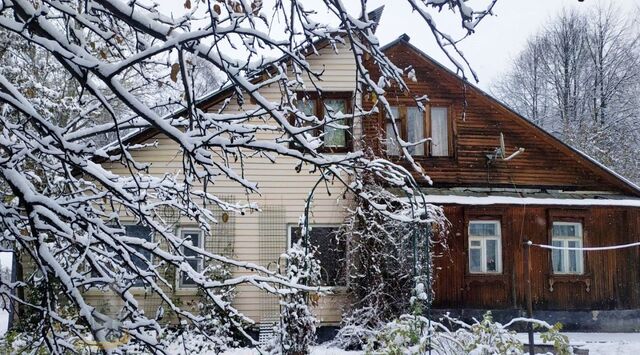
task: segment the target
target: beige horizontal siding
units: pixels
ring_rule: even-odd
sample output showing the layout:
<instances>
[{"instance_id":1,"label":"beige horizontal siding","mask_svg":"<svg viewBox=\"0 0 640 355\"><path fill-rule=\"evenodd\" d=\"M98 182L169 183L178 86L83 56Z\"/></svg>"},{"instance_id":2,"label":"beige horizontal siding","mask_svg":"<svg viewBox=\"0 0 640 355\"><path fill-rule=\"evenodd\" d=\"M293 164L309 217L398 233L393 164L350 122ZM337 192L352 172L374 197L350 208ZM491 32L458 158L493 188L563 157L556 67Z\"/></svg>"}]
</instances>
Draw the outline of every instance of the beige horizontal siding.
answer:
<instances>
[{"instance_id":1,"label":"beige horizontal siding","mask_svg":"<svg viewBox=\"0 0 640 355\"><path fill-rule=\"evenodd\" d=\"M263 157L253 157L245 160L245 176L250 181L258 183L260 194L247 195L245 190L235 182L220 178L207 191L217 195L227 196L231 201L238 202L249 201L258 203L261 208L277 207L280 211L278 217L282 224L274 231L286 239L288 226L297 224L304 210L305 199L319 176L309 173L311 166L304 166L300 173L295 172L297 161L291 158L279 157L275 164ZM354 62L348 47L341 47L337 54L329 46L320 50L321 56L310 55L307 60L314 70L326 70L319 84L324 91L342 91L355 92L356 79ZM261 263L261 227L260 212L252 212L242 216L235 216L234 222L234 257L238 260L257 263ZM158 142L157 147L138 150L132 154L138 161L151 163L149 174L158 176L181 171L182 167L181 151L177 145L165 136L158 135L147 142ZM342 198L343 186L336 184L329 186L332 195L327 194L324 187L319 188L315 194L310 222L316 224L340 224L343 220L349 201ZM264 315L265 298L262 292L252 285L242 285L237 288L233 304L244 314L259 322ZM339 323L343 305L346 301L344 295L338 292L335 294L322 296L314 311L322 322L329 324ZM194 290L177 290L175 298L184 305L197 303L199 299ZM92 301L98 304L113 303L114 310L118 304L109 293L91 292L89 295ZM156 297L145 297L141 295L139 300L146 312L154 312L159 303ZM262 94L271 101L279 101L280 89L274 86L261 89ZM104 166L116 173L127 173L122 165L115 163ZM280 131L270 133L260 133L259 138L271 140L281 136ZM354 134L358 137L361 131L359 119L354 124ZM234 112L239 110L236 103L232 103L225 112ZM235 270L237 275L248 274L242 270ZM232 168L239 170L239 164L232 164ZM216 111L220 107L213 107L210 111ZM244 109L252 109L251 104ZM183 220L182 225L188 222Z\"/></svg>"}]
</instances>

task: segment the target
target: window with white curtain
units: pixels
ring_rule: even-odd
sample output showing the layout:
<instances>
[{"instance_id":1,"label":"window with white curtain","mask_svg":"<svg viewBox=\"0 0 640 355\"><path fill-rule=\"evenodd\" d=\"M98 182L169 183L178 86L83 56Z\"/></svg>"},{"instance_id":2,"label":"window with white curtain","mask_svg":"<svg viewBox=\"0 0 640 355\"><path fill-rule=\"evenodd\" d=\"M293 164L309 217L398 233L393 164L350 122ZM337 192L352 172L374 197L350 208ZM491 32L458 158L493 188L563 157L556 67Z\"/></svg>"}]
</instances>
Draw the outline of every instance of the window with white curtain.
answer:
<instances>
[{"instance_id":1,"label":"window with white curtain","mask_svg":"<svg viewBox=\"0 0 640 355\"><path fill-rule=\"evenodd\" d=\"M469 252L469 272L474 274L489 273L502 273L501 238L501 230L499 221L483 221L470 221L468 230Z\"/></svg>"},{"instance_id":2,"label":"window with white curtain","mask_svg":"<svg viewBox=\"0 0 640 355\"><path fill-rule=\"evenodd\" d=\"M428 137L432 138L429 144L425 143L416 144L407 148L409 152L412 156L420 156L447 157L451 155L450 146L451 142L450 131L450 124L449 111L448 107L441 107L435 106L428 108L430 114L427 116L416 106L391 106L390 108L395 120L396 126L400 133L401 138L408 143L416 143L421 141ZM386 141L385 143L387 155L392 156L397 156L401 154L401 150L395 134L390 116L387 114L385 124ZM430 120L425 120L426 116Z\"/></svg>"},{"instance_id":3,"label":"window with white curtain","mask_svg":"<svg viewBox=\"0 0 640 355\"><path fill-rule=\"evenodd\" d=\"M562 248L582 248L583 242L583 235L582 224L577 222L553 222L552 227L552 246ZM581 274L584 272L583 257L583 252L579 250L561 249L552 249L552 265L554 274Z\"/></svg>"},{"instance_id":4,"label":"window with white curtain","mask_svg":"<svg viewBox=\"0 0 640 355\"><path fill-rule=\"evenodd\" d=\"M448 107L431 107L430 113L431 119L431 156L438 157L449 156L449 122Z\"/></svg>"},{"instance_id":5,"label":"window with white curtain","mask_svg":"<svg viewBox=\"0 0 640 355\"><path fill-rule=\"evenodd\" d=\"M407 121L407 139L408 143L415 143L419 142L424 139L424 127L425 121L423 112L417 107L406 107ZM425 151L424 147L424 143L411 146L407 149L412 156L420 156L424 155Z\"/></svg>"},{"instance_id":6,"label":"window with white curtain","mask_svg":"<svg viewBox=\"0 0 640 355\"><path fill-rule=\"evenodd\" d=\"M393 123L387 114L386 127L386 151L388 155L392 156L396 156L400 154L400 150L396 135L393 128ZM398 106L390 106L393 117L396 119L396 127L400 132L402 127L399 112Z\"/></svg>"}]
</instances>

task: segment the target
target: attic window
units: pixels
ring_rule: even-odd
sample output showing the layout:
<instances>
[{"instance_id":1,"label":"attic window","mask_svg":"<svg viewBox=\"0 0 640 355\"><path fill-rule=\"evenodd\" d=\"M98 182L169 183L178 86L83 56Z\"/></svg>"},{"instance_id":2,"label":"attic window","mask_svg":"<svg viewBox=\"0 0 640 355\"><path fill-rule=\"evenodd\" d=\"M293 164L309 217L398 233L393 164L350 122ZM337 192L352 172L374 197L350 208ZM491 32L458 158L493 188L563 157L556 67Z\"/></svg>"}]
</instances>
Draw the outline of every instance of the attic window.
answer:
<instances>
[{"instance_id":1,"label":"attic window","mask_svg":"<svg viewBox=\"0 0 640 355\"><path fill-rule=\"evenodd\" d=\"M448 106L441 106L435 105L427 106L427 110L428 114L422 111L416 106L391 106L391 111L396 120L396 126L400 133L400 137L407 142L414 143L421 141L426 137L431 138L429 141L408 147L409 153L415 157L427 156L432 157L449 157L453 155L452 123L450 116L450 110ZM400 155L400 148L395 136L393 128L393 124L388 114L385 123L386 139L386 151L389 156L396 156Z\"/></svg>"},{"instance_id":2,"label":"attic window","mask_svg":"<svg viewBox=\"0 0 640 355\"><path fill-rule=\"evenodd\" d=\"M316 92L299 92L297 99L297 109L308 116L314 116L320 119L323 124L309 132L315 136L322 136L323 142L323 147L319 151L335 153L343 153L351 150L352 142L352 124L350 118L336 119L341 115L345 115L351 112L352 92L323 92L321 96ZM299 127L310 126L314 126L312 124L293 117L295 125ZM324 124L325 119L330 123Z\"/></svg>"}]
</instances>

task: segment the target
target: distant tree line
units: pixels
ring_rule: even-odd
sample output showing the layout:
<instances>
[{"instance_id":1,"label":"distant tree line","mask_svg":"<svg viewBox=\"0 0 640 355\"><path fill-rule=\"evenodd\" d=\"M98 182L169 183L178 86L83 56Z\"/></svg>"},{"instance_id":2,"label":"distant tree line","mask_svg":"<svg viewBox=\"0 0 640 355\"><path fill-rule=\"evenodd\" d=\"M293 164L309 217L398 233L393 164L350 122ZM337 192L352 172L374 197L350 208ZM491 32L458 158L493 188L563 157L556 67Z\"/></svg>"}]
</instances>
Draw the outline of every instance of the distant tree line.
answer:
<instances>
[{"instance_id":1,"label":"distant tree line","mask_svg":"<svg viewBox=\"0 0 640 355\"><path fill-rule=\"evenodd\" d=\"M640 92L640 26L632 21L638 16L628 16L613 5L607 7L600 5L585 11L566 10L548 22L539 32L529 39L524 49L514 60L512 68L494 84L492 90L495 95L519 113L552 133L567 143L593 157L636 183L640 182Z\"/></svg>"}]
</instances>

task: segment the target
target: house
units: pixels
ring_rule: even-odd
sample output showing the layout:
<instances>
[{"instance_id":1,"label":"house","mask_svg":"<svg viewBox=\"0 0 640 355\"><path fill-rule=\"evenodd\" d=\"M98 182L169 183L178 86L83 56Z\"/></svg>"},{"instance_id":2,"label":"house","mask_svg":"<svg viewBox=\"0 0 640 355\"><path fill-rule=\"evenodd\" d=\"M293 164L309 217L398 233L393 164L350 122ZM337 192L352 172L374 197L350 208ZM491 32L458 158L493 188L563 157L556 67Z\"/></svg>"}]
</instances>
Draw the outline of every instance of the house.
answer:
<instances>
[{"instance_id":1,"label":"house","mask_svg":"<svg viewBox=\"0 0 640 355\"><path fill-rule=\"evenodd\" d=\"M406 35L384 47L384 52L400 68L413 67L417 81L408 83L413 95L428 95L430 100L425 113L419 110L412 96L391 92L386 96L401 119L401 134L408 139L431 138L430 142L413 148L413 154L434 182L421 181L430 201L443 206L450 223L446 250L438 250L434 308L470 312L489 309L503 311L505 315L518 315L525 305L524 242L530 240L535 244L577 248L632 243L640 240L640 189L583 154L569 147L442 66L411 44ZM591 252L576 250L550 250L532 245L531 255L533 300L535 312L544 311L543 317L552 320L566 319L577 324L585 319L592 327L605 327L603 320L626 317L621 327L637 327L640 322L640 256L638 248ZM223 217L224 211L215 211L220 221L209 238L187 220L176 218L175 229L181 234L209 250L274 269L286 248L299 236L297 226L310 190L318 177L308 172L296 173L294 158L279 158L275 164L262 156L243 161L248 178L259 183L262 194L250 198L261 206L261 212ZM320 246L324 285L333 286L334 294L322 296L314 310L324 326L337 326L341 319L342 307L348 301L326 238L343 222L350 200L340 198L342 189L339 185L316 191L310 223L313 228L311 240ZM323 116L321 101L348 114L356 104L370 108L373 104L369 96L357 94L355 61L347 45L339 45L336 50L327 45L319 45L320 56L310 54L308 60L312 67L325 70L322 85L325 95L311 97L316 116ZM334 136L331 149L337 154L357 148L370 147L380 154L399 161L393 141L385 138L388 127L384 115L349 121L351 129ZM148 173L158 175L181 169L181 161L174 159L179 146L151 127L131 135L126 143L158 143L132 153L140 161L152 162ZM238 288L233 301L237 309L258 322L266 323L277 319L280 310L276 298L250 285L243 285ZM187 276L174 271L172 295L183 304L196 304L201 295ZM224 103L233 90L224 87L201 102L201 109L231 112L240 110L236 103ZM221 180L208 191L232 202L248 199L244 189L232 182ZM120 301L106 292L89 290L86 295L96 306L117 308ZM140 296L140 306L152 314L162 301L140 286L134 292ZM128 228L132 236L150 238L148 230L132 223ZM276 86L261 93L276 102L281 93ZM102 165L116 173L127 173L122 165L106 162ZM202 263L194 259L193 266L203 268Z\"/></svg>"},{"instance_id":2,"label":"house","mask_svg":"<svg viewBox=\"0 0 640 355\"><path fill-rule=\"evenodd\" d=\"M570 329L636 330L640 324L640 247L599 251L557 249L551 250L534 245L576 248L621 245L640 241L640 188L580 152L573 149L445 68L409 42L408 36L403 36L384 47L385 54L400 68L413 67L417 81L407 83L414 96L428 95L429 101L424 113L419 110L412 96L389 92L386 97L400 118L403 138L413 141L429 137L432 141L412 148L414 157L434 183L422 182L428 201L442 206L450 224L445 250L440 250L436 265L435 299L434 308L465 316L478 316L481 310L491 309L501 318L520 316L526 307L525 242L531 241L531 276L534 316L554 322L561 321ZM380 140L391 128L381 113L376 120L363 120L365 141L380 155L397 160L397 148L390 139ZM365 99L362 104L370 107L371 103Z\"/></svg>"}]
</instances>

